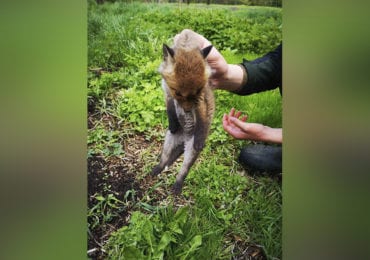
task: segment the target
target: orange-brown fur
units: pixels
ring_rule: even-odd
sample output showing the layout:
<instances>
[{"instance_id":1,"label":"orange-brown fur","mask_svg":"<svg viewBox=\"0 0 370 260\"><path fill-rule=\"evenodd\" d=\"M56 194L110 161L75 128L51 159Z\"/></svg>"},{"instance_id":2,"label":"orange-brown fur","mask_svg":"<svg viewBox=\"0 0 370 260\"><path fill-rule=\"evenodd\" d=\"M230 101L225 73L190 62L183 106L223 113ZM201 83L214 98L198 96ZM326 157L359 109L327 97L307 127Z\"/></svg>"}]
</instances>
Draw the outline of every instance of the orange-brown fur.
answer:
<instances>
[{"instance_id":1,"label":"orange-brown fur","mask_svg":"<svg viewBox=\"0 0 370 260\"><path fill-rule=\"evenodd\" d=\"M174 68L172 71L163 73L163 77L165 80L169 88L172 97L179 101L180 105L186 110L190 110L196 100L196 99L200 97L203 93L200 92L203 88L207 86L208 75L206 73L206 66L205 61L200 52L199 49L185 50L187 49L177 49L175 53L173 64Z\"/></svg>"},{"instance_id":2,"label":"orange-brown fur","mask_svg":"<svg viewBox=\"0 0 370 260\"><path fill-rule=\"evenodd\" d=\"M167 111L169 119L169 129L166 134L165 140L160 163L151 171L154 175L160 173L167 166L169 166L184 152L184 160L182 168L176 178L174 189L175 194L180 194L184 179L203 148L208 134L214 111L214 100L213 93L208 84L208 79L210 75L210 69L206 61L206 57L212 48L212 45L200 50L195 33L189 30L184 30L177 39L173 48L164 45L164 60L159 70L163 78L162 84L166 94Z\"/></svg>"}]
</instances>

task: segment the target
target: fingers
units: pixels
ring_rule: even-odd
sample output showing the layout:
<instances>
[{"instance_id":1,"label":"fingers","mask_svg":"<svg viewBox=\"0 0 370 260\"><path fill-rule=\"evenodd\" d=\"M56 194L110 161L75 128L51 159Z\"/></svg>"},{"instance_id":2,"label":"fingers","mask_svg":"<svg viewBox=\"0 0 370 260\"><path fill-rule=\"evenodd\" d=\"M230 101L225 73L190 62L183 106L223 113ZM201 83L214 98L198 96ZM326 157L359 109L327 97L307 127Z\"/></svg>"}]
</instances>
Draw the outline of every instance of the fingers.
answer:
<instances>
[{"instance_id":1,"label":"fingers","mask_svg":"<svg viewBox=\"0 0 370 260\"><path fill-rule=\"evenodd\" d=\"M229 113L229 117L233 117L239 119L242 114L242 111L238 111L236 112L235 108L232 108ZM241 119L240 120L244 122L246 121L248 117L247 115L243 115Z\"/></svg>"},{"instance_id":2,"label":"fingers","mask_svg":"<svg viewBox=\"0 0 370 260\"><path fill-rule=\"evenodd\" d=\"M225 114L223 116L222 122L224 130L230 133L235 127L235 125L230 122L231 117L229 115Z\"/></svg>"},{"instance_id":3,"label":"fingers","mask_svg":"<svg viewBox=\"0 0 370 260\"><path fill-rule=\"evenodd\" d=\"M229 113L229 115L230 117L234 117L235 112L235 108L232 108Z\"/></svg>"},{"instance_id":4,"label":"fingers","mask_svg":"<svg viewBox=\"0 0 370 260\"><path fill-rule=\"evenodd\" d=\"M231 134L232 132L232 127L229 122L229 118L227 114L225 114L224 113L222 122L223 128L227 133Z\"/></svg>"},{"instance_id":5,"label":"fingers","mask_svg":"<svg viewBox=\"0 0 370 260\"><path fill-rule=\"evenodd\" d=\"M223 117L222 122L224 130L228 131L227 130L229 125L229 119L226 113L225 115L224 113Z\"/></svg>"},{"instance_id":6,"label":"fingers","mask_svg":"<svg viewBox=\"0 0 370 260\"><path fill-rule=\"evenodd\" d=\"M226 113L225 113L222 118L222 123L224 130L234 137L239 139L245 136L245 132L247 127L247 125L246 121L248 117L249 116L245 115L242 116L242 112L238 111L236 112L235 108L232 108L227 115Z\"/></svg>"},{"instance_id":7,"label":"fingers","mask_svg":"<svg viewBox=\"0 0 370 260\"><path fill-rule=\"evenodd\" d=\"M224 122L222 122L224 130L233 137L237 139L245 139L246 136L244 132L238 127L234 124L229 121L233 118L236 119L233 117L229 117L229 115L225 114L224 113L222 120Z\"/></svg>"},{"instance_id":8,"label":"fingers","mask_svg":"<svg viewBox=\"0 0 370 260\"><path fill-rule=\"evenodd\" d=\"M240 120L239 119L235 117L231 117L230 119L229 117L229 122L230 122L242 130L246 131L246 123L244 121Z\"/></svg>"},{"instance_id":9,"label":"fingers","mask_svg":"<svg viewBox=\"0 0 370 260\"><path fill-rule=\"evenodd\" d=\"M222 123L224 130L228 133L233 136L233 131L234 133L233 129L235 127L231 124L230 123L230 117L226 114L223 115Z\"/></svg>"},{"instance_id":10,"label":"fingers","mask_svg":"<svg viewBox=\"0 0 370 260\"><path fill-rule=\"evenodd\" d=\"M196 37L197 41L199 42L199 46L201 49L210 45L211 45L210 41L207 39L202 35L198 34L198 33L193 31L189 29L183 29L179 34L175 35L174 40L175 44L176 43L178 38L180 35L181 34L190 34L194 36L192 37ZM211 52L212 52L214 48L212 48Z\"/></svg>"},{"instance_id":11,"label":"fingers","mask_svg":"<svg viewBox=\"0 0 370 260\"><path fill-rule=\"evenodd\" d=\"M174 37L174 43L176 43L178 39L178 38L180 35L181 34L176 34Z\"/></svg>"},{"instance_id":12,"label":"fingers","mask_svg":"<svg viewBox=\"0 0 370 260\"><path fill-rule=\"evenodd\" d=\"M209 80L209 84L212 89L215 90L219 88L219 81L216 79L212 79L212 75L213 76L212 74Z\"/></svg>"}]
</instances>

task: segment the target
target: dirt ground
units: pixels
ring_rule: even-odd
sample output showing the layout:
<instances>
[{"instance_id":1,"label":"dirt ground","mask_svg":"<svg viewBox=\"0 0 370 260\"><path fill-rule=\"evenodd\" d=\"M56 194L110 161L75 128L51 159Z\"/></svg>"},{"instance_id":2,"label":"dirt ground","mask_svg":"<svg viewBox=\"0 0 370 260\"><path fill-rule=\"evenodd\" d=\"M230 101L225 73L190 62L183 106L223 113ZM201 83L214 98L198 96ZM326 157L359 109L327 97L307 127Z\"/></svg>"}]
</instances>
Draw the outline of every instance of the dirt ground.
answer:
<instances>
[{"instance_id":1,"label":"dirt ground","mask_svg":"<svg viewBox=\"0 0 370 260\"><path fill-rule=\"evenodd\" d=\"M118 199L123 200L124 196L128 190L134 189L136 192L137 199L141 199L144 193L144 190L153 186L156 182L151 178L144 178L141 184L137 181L133 172L128 170L125 160L114 158L107 160L98 156L88 158L88 207L90 208L94 206L94 202L92 195L97 194L108 195L104 188L105 184L111 185L110 190L115 194ZM98 227L88 234L88 249L98 249L92 254L88 256L92 259L106 259L106 255L100 249L112 232L128 224L130 213L129 207L127 210L120 212L119 216L113 218L109 224ZM247 245L237 238L233 238L235 245L234 251L239 252L239 256L232 258L237 260L262 260L266 259L262 249L256 246ZM158 200L165 199L165 193L161 192L157 192ZM104 177L104 173L108 171L110 173L108 178Z\"/></svg>"},{"instance_id":2,"label":"dirt ground","mask_svg":"<svg viewBox=\"0 0 370 260\"><path fill-rule=\"evenodd\" d=\"M89 210L95 205L96 201L94 195L99 194L104 197L109 193L113 193L117 199L123 201L126 191L135 190L135 200L140 201L147 190L154 186L159 181L155 178L153 178L149 175L145 176L138 174L143 167L143 158L141 158L142 151L153 145L153 141L148 141L141 135L131 135L121 142L125 154L122 158L118 157L106 157L99 155L94 155L88 158L87 162L88 174L88 192L87 197ZM112 232L128 224L134 204L131 204L122 211L117 212L117 216L113 217L109 222L88 231L87 249L89 250L88 258L92 259L108 259L102 250L102 246L108 239ZM262 250L257 246L247 245L237 238L233 238L235 246L234 251L239 255L231 259L238 259L261 260L267 259ZM96 112L94 101L89 100L88 105L88 129L92 128L98 120L108 127L118 130L123 126L118 124L114 118L108 115L101 115ZM151 203L159 204L166 199L171 187L166 190L161 188L155 189ZM159 155L162 143L155 144L156 154ZM178 204L185 204L189 202L179 199ZM89 223L92 219L88 219Z\"/></svg>"}]
</instances>

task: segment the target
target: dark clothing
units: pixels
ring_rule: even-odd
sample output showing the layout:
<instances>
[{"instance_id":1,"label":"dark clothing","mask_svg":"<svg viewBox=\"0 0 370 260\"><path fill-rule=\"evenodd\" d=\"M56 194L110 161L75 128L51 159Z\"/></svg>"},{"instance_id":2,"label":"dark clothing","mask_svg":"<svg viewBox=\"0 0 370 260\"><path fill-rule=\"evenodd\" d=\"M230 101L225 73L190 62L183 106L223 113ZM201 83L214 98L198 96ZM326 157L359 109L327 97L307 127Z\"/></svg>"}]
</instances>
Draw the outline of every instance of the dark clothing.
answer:
<instances>
[{"instance_id":1,"label":"dark clothing","mask_svg":"<svg viewBox=\"0 0 370 260\"><path fill-rule=\"evenodd\" d=\"M248 61L244 59L242 64L247 72L247 82L240 90L233 92L239 95L247 95L273 89L279 87L281 95L282 93L282 44L280 44L275 50L270 52L263 56L252 61Z\"/></svg>"},{"instance_id":2,"label":"dark clothing","mask_svg":"<svg viewBox=\"0 0 370 260\"><path fill-rule=\"evenodd\" d=\"M239 95L248 95L274 89L279 87L281 95L282 93L282 43L275 50L270 52L263 56L252 61L243 60L242 66L246 69L247 75L247 82L240 90L233 92ZM274 174L282 172L282 145L276 146L258 144L248 146L242 149L239 157L239 161L248 171L257 172L265 172Z\"/></svg>"},{"instance_id":3,"label":"dark clothing","mask_svg":"<svg viewBox=\"0 0 370 260\"><path fill-rule=\"evenodd\" d=\"M282 146L275 146L269 145L258 144L254 145L251 145L243 148L240 153L238 160L246 169L252 172L256 172L261 173L265 172L273 174L277 174L282 172Z\"/></svg>"}]
</instances>

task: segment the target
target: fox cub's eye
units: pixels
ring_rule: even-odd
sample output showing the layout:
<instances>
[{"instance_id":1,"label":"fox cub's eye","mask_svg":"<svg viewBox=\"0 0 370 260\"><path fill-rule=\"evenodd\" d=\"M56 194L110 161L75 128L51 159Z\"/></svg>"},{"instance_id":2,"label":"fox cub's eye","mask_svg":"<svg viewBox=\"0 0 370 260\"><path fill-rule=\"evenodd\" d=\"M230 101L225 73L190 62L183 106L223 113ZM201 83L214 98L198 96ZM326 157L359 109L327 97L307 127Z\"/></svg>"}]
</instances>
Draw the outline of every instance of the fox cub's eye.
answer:
<instances>
[{"instance_id":1,"label":"fox cub's eye","mask_svg":"<svg viewBox=\"0 0 370 260\"><path fill-rule=\"evenodd\" d=\"M175 94L180 97L182 97L181 93L179 91L175 91Z\"/></svg>"}]
</instances>

